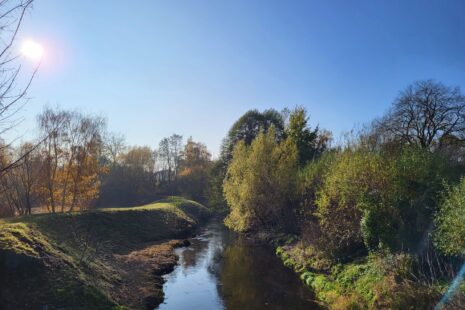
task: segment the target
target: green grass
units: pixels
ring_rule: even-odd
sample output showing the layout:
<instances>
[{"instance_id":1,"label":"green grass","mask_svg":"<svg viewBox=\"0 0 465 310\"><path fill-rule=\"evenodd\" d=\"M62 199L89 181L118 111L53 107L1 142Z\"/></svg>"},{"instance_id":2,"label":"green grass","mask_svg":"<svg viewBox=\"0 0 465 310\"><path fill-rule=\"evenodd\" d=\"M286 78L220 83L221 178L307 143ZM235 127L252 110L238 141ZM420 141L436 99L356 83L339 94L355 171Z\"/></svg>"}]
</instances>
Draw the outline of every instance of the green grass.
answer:
<instances>
[{"instance_id":1,"label":"green grass","mask_svg":"<svg viewBox=\"0 0 465 310\"><path fill-rule=\"evenodd\" d=\"M109 208L90 211L59 214L42 214L9 219L0 221L0 292L0 304L4 304L11 308L40 308L46 305L50 308L97 309L111 309L119 306L114 300L112 292L120 280L112 265L108 263L112 253L125 254L152 244L175 238L182 238L192 233L198 223L209 215L208 209L198 203L178 197L170 197L161 201L146 205L130 208Z\"/></svg>"}]
</instances>

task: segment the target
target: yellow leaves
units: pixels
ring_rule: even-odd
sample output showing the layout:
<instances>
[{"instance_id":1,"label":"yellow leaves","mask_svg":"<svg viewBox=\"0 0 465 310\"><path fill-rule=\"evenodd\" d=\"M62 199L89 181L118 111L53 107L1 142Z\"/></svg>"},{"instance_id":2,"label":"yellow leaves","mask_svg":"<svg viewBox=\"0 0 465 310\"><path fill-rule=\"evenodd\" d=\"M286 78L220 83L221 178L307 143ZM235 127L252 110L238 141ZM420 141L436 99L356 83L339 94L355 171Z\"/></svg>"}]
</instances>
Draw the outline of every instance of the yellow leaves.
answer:
<instances>
[{"instance_id":1,"label":"yellow leaves","mask_svg":"<svg viewBox=\"0 0 465 310\"><path fill-rule=\"evenodd\" d=\"M99 175L106 168L99 165L97 158L91 154L87 154L84 156L78 156L73 160L68 161L57 167L54 174L49 175L47 179L43 180L37 190L48 206L50 210L65 211L76 209L85 209L89 207L92 201L98 197L100 189Z\"/></svg>"},{"instance_id":2,"label":"yellow leaves","mask_svg":"<svg viewBox=\"0 0 465 310\"><path fill-rule=\"evenodd\" d=\"M192 168L186 167L182 169L179 174L180 177L184 177L189 175L192 174L193 171Z\"/></svg>"},{"instance_id":3,"label":"yellow leaves","mask_svg":"<svg viewBox=\"0 0 465 310\"><path fill-rule=\"evenodd\" d=\"M259 134L249 147L242 141L238 142L234 148L232 160L228 168L228 172L223 188L226 200L230 208L230 213L226 221L227 225L236 230L241 231L250 229L257 225L265 225L282 221L282 215L286 213L289 198L294 189L294 180L297 168L297 151L295 145L289 141L277 142L273 127L268 132Z\"/></svg>"}]
</instances>

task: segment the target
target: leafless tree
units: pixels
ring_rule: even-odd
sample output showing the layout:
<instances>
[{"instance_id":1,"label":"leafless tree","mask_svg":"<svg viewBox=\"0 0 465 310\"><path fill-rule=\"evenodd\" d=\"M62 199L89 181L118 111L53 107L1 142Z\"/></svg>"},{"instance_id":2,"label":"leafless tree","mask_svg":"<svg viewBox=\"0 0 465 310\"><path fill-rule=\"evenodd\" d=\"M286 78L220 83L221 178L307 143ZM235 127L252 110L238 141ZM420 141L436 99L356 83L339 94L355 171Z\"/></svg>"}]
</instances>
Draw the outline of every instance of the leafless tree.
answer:
<instances>
[{"instance_id":1,"label":"leafless tree","mask_svg":"<svg viewBox=\"0 0 465 310\"><path fill-rule=\"evenodd\" d=\"M127 147L126 143L125 142L125 137L120 134L110 133L105 137L104 146L103 144L104 149L104 153L110 162L111 166L115 166L121 158L120 158L122 154L126 151Z\"/></svg>"},{"instance_id":2,"label":"leafless tree","mask_svg":"<svg viewBox=\"0 0 465 310\"><path fill-rule=\"evenodd\" d=\"M173 135L169 137L169 148L171 153L171 157L173 162L173 175L174 179L175 179L178 173L182 149L182 136L177 134L173 134Z\"/></svg>"},{"instance_id":3,"label":"leafless tree","mask_svg":"<svg viewBox=\"0 0 465 310\"><path fill-rule=\"evenodd\" d=\"M409 144L418 146L422 148L440 148L452 140L461 142L465 142L465 98L461 93L458 87L451 88L432 80L417 81L402 91L394 103L393 106L386 116L378 122L376 128L387 141L398 141Z\"/></svg>"},{"instance_id":4,"label":"leafless tree","mask_svg":"<svg viewBox=\"0 0 465 310\"><path fill-rule=\"evenodd\" d=\"M34 144L30 143L22 144L15 153L21 160L16 168L8 170L6 174L0 180L1 189L4 199L3 203L8 204L9 209L20 215L32 213L32 208L37 205L39 198L37 191L40 169L41 171L41 159L38 155L37 149L34 148Z\"/></svg>"},{"instance_id":5,"label":"leafless tree","mask_svg":"<svg viewBox=\"0 0 465 310\"><path fill-rule=\"evenodd\" d=\"M16 125L17 121L13 119L16 114L26 101L26 94L33 79L37 72L39 64L26 81L25 85L19 85L20 78L23 71L19 58L14 52L15 43L23 20L25 15L28 10L32 6L33 0L1 0L0 3L0 135L4 134ZM22 159L20 158L15 159L13 157L9 162L5 162L0 168L0 175L12 168ZM11 143L4 143L1 147L8 147L12 144Z\"/></svg>"},{"instance_id":6,"label":"leafless tree","mask_svg":"<svg viewBox=\"0 0 465 310\"><path fill-rule=\"evenodd\" d=\"M175 179L178 172L182 148L182 135L174 134L169 137L165 138L160 141L158 150L156 152L156 158L158 162L160 172L162 172L162 175L165 175L163 172L167 171L166 176L167 176L167 180L161 180L170 183Z\"/></svg>"},{"instance_id":7,"label":"leafless tree","mask_svg":"<svg viewBox=\"0 0 465 310\"><path fill-rule=\"evenodd\" d=\"M55 213L58 202L55 193L58 189L56 188L60 165L63 160L63 152L61 149L63 137L61 128L65 126L69 116L66 112L55 113L53 110L47 109L38 118L39 125L42 131L50 133L48 139L45 140L41 151L43 153L44 161L44 187L46 188L47 194L50 200L47 206L49 207L49 211Z\"/></svg>"}]
</instances>

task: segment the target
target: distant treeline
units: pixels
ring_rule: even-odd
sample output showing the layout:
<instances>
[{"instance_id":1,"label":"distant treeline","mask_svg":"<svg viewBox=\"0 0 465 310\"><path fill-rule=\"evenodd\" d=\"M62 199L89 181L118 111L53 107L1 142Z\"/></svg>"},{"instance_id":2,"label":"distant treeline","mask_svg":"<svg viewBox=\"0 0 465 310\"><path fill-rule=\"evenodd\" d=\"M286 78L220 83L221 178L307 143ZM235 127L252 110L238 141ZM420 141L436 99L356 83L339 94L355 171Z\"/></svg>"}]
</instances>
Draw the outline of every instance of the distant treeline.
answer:
<instances>
[{"instance_id":1,"label":"distant treeline","mask_svg":"<svg viewBox=\"0 0 465 310\"><path fill-rule=\"evenodd\" d=\"M1 165L6 168L0 177L0 185L2 193L0 197L0 215L7 216L30 214L34 212L64 212L82 210L99 206L130 206L152 201L166 195L180 194L199 201L205 201L207 177L211 164L211 156L205 145L189 138L184 144L181 135L173 135L160 141L159 148L154 150L145 146L127 147L123 136L107 133L104 119L75 112L47 108L38 118L38 125L40 129L39 139L16 146L1 146Z\"/></svg>"}]
</instances>

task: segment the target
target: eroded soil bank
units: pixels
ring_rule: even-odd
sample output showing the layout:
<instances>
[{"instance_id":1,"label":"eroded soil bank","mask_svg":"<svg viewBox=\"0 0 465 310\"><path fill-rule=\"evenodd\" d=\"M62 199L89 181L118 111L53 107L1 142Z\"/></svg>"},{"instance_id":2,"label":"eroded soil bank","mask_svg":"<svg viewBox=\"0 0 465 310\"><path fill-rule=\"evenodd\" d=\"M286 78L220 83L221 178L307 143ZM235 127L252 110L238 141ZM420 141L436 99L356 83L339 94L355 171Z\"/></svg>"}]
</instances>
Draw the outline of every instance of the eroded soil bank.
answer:
<instances>
[{"instance_id":1,"label":"eroded soil bank","mask_svg":"<svg viewBox=\"0 0 465 310\"><path fill-rule=\"evenodd\" d=\"M178 257L174 252L175 248L183 247L189 245L189 241L185 240L173 240L163 243L149 246L141 250L134 251L124 255L115 255L115 267L120 272L121 284L118 289L119 293L115 298L120 304L124 304L134 308L142 308L153 309L163 301L163 285L165 281L163 276L173 271L178 261Z\"/></svg>"}]
</instances>

